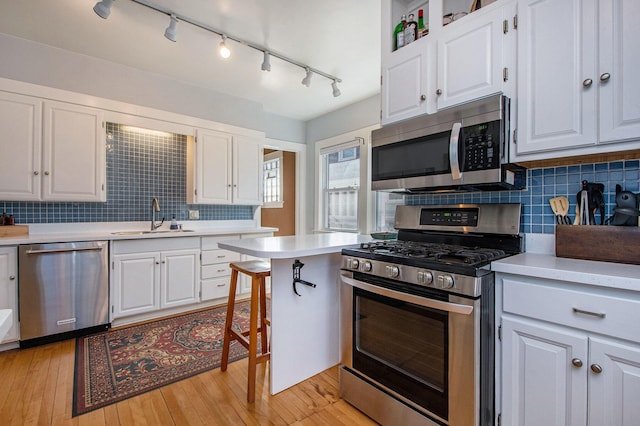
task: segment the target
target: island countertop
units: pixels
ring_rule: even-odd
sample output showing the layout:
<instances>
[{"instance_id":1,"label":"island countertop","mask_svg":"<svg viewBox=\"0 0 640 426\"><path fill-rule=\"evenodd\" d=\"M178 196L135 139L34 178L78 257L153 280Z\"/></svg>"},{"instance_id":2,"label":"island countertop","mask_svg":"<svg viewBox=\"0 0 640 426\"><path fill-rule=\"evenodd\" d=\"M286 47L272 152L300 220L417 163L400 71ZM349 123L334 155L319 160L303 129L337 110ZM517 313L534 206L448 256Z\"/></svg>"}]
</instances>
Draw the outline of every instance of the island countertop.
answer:
<instances>
[{"instance_id":1,"label":"island countertop","mask_svg":"<svg viewBox=\"0 0 640 426\"><path fill-rule=\"evenodd\" d=\"M305 256L310 256L340 252L344 248L352 246L356 246L361 243L371 241L372 238L368 235L363 235L351 233L323 233L306 235L271 237L266 237L242 240L221 241L217 244L221 248L238 252L256 257L276 259L282 259Z\"/></svg>"}]
</instances>

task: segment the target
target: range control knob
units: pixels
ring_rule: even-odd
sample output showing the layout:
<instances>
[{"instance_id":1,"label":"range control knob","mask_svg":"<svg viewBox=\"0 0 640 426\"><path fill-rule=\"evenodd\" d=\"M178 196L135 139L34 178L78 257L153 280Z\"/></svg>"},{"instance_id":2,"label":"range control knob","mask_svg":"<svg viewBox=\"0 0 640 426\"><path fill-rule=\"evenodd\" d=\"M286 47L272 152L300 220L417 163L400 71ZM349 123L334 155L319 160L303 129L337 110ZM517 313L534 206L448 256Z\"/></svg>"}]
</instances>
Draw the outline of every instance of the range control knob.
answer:
<instances>
[{"instance_id":1,"label":"range control knob","mask_svg":"<svg viewBox=\"0 0 640 426\"><path fill-rule=\"evenodd\" d=\"M399 277L400 273L398 266L392 266L386 266L386 273L387 277L391 278L395 278Z\"/></svg>"},{"instance_id":2,"label":"range control knob","mask_svg":"<svg viewBox=\"0 0 640 426\"><path fill-rule=\"evenodd\" d=\"M454 285L454 280L452 276L450 275L442 275L438 277L438 287L442 288L443 289L449 289L453 287Z\"/></svg>"},{"instance_id":3,"label":"range control knob","mask_svg":"<svg viewBox=\"0 0 640 426\"><path fill-rule=\"evenodd\" d=\"M359 260L357 259L349 259L348 264L349 268L352 269L357 270L359 267Z\"/></svg>"},{"instance_id":4,"label":"range control knob","mask_svg":"<svg viewBox=\"0 0 640 426\"><path fill-rule=\"evenodd\" d=\"M431 272L427 271L418 271L418 283L425 284L431 284L433 281L433 275Z\"/></svg>"},{"instance_id":5,"label":"range control knob","mask_svg":"<svg viewBox=\"0 0 640 426\"><path fill-rule=\"evenodd\" d=\"M372 268L372 265L370 261L364 261L362 266L362 270L365 272L371 272Z\"/></svg>"}]
</instances>

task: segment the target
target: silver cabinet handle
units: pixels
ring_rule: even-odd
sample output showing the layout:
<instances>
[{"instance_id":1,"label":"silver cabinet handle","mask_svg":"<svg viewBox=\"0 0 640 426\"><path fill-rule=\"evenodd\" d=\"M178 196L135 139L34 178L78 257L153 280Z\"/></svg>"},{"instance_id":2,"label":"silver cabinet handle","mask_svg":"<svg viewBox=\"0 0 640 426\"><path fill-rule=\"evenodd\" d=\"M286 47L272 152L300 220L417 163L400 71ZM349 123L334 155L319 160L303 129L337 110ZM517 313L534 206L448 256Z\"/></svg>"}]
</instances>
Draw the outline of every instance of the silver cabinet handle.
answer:
<instances>
[{"instance_id":1,"label":"silver cabinet handle","mask_svg":"<svg viewBox=\"0 0 640 426\"><path fill-rule=\"evenodd\" d=\"M603 319L606 317L606 313L598 313L584 310L580 309L574 307L573 310L574 313L579 314L587 315L597 317Z\"/></svg>"},{"instance_id":2,"label":"silver cabinet handle","mask_svg":"<svg viewBox=\"0 0 640 426\"><path fill-rule=\"evenodd\" d=\"M593 81L592 79L588 78L583 81L583 86L586 87L590 87L592 85Z\"/></svg>"},{"instance_id":3,"label":"silver cabinet handle","mask_svg":"<svg viewBox=\"0 0 640 426\"><path fill-rule=\"evenodd\" d=\"M161 263L157 261L156 260L155 264L158 265Z\"/></svg>"},{"instance_id":4,"label":"silver cabinet handle","mask_svg":"<svg viewBox=\"0 0 640 426\"><path fill-rule=\"evenodd\" d=\"M449 150L449 158L452 178L455 180L459 180L462 176L458 156L458 152L459 140L461 129L461 123L457 122L453 124L451 132Z\"/></svg>"},{"instance_id":5,"label":"silver cabinet handle","mask_svg":"<svg viewBox=\"0 0 640 426\"><path fill-rule=\"evenodd\" d=\"M15 275L11 275L9 278L9 280L15 280L16 279Z\"/></svg>"},{"instance_id":6,"label":"silver cabinet handle","mask_svg":"<svg viewBox=\"0 0 640 426\"><path fill-rule=\"evenodd\" d=\"M32 173L36 176L39 175L39 171L35 171Z\"/></svg>"},{"instance_id":7,"label":"silver cabinet handle","mask_svg":"<svg viewBox=\"0 0 640 426\"><path fill-rule=\"evenodd\" d=\"M426 94L425 96L424 94L420 96L420 100L423 101L427 100L426 99Z\"/></svg>"},{"instance_id":8,"label":"silver cabinet handle","mask_svg":"<svg viewBox=\"0 0 640 426\"><path fill-rule=\"evenodd\" d=\"M46 176L48 176L50 174L49 171L45 171L44 174Z\"/></svg>"},{"instance_id":9,"label":"silver cabinet handle","mask_svg":"<svg viewBox=\"0 0 640 426\"><path fill-rule=\"evenodd\" d=\"M593 373L598 374L602 373L603 370L601 366L597 364L592 364L590 367Z\"/></svg>"},{"instance_id":10,"label":"silver cabinet handle","mask_svg":"<svg viewBox=\"0 0 640 426\"><path fill-rule=\"evenodd\" d=\"M579 368L583 366L583 362L579 359L577 358L573 358L572 361L572 365Z\"/></svg>"},{"instance_id":11,"label":"silver cabinet handle","mask_svg":"<svg viewBox=\"0 0 640 426\"><path fill-rule=\"evenodd\" d=\"M437 89L436 91L436 95L440 96L441 94L442 96L442 91L441 89Z\"/></svg>"},{"instance_id":12,"label":"silver cabinet handle","mask_svg":"<svg viewBox=\"0 0 640 426\"><path fill-rule=\"evenodd\" d=\"M608 81L610 79L611 75L608 73L604 73L600 76L600 80L603 82Z\"/></svg>"}]
</instances>

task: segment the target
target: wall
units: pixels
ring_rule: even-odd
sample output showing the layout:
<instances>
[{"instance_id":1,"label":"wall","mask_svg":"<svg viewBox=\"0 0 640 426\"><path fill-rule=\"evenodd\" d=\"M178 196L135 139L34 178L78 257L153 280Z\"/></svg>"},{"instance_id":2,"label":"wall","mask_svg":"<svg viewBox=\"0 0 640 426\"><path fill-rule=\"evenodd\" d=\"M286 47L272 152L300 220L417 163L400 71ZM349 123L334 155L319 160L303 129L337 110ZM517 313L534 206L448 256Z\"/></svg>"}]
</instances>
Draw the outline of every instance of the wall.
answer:
<instances>
[{"instance_id":1,"label":"wall","mask_svg":"<svg viewBox=\"0 0 640 426\"><path fill-rule=\"evenodd\" d=\"M295 189L296 153L284 151L283 154L283 163L282 167L283 179L283 196L284 204L282 208L261 208L261 226L275 227L279 229L274 235L277 236L287 236L296 234L295 224L296 204ZM273 150L265 150L266 153Z\"/></svg>"},{"instance_id":2,"label":"wall","mask_svg":"<svg viewBox=\"0 0 640 426\"><path fill-rule=\"evenodd\" d=\"M581 190L581 180L603 183L605 187L605 200L606 204L605 217L611 217L615 204L615 185L620 183L623 189L635 192L639 192L640 166L640 160L630 160L599 163L531 169L527 171L528 189L521 191L477 192L441 194L430 194L406 196L405 203L414 205L425 204L491 203L504 202L514 202L523 204L523 210L521 232L553 234L555 227L555 218L549 204L549 199L556 196L567 196L570 202L570 217L572 221L575 216L576 194ZM596 220L600 224L600 215L596 214Z\"/></svg>"},{"instance_id":3,"label":"wall","mask_svg":"<svg viewBox=\"0 0 640 426\"><path fill-rule=\"evenodd\" d=\"M164 217L169 222L174 214L178 220L188 220L188 209L199 209L199 220L252 220L255 207L249 206L217 205L186 205L186 136L158 132L150 133L127 130L117 124L107 123L107 151L106 155L107 169L107 199L106 203L28 202L0 201L0 210L14 215L16 223L114 222L129 221L146 221L151 219L151 199L158 196L161 211L155 215L158 221Z\"/></svg>"}]
</instances>

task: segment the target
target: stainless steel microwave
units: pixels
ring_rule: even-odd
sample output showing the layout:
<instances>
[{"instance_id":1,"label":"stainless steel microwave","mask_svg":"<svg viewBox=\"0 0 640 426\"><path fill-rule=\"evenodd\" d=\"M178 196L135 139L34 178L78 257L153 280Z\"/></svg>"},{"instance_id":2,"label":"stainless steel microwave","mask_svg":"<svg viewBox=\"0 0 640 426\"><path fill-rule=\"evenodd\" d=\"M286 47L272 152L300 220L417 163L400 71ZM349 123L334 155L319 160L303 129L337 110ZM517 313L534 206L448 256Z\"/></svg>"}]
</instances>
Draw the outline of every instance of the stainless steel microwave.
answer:
<instances>
[{"instance_id":1,"label":"stainless steel microwave","mask_svg":"<svg viewBox=\"0 0 640 426\"><path fill-rule=\"evenodd\" d=\"M522 189L526 186L526 170L520 166L508 163L510 100L505 96L498 94L429 115L424 115L372 131L372 190L383 190L405 192L423 192L441 190L489 190Z\"/></svg>"}]
</instances>

